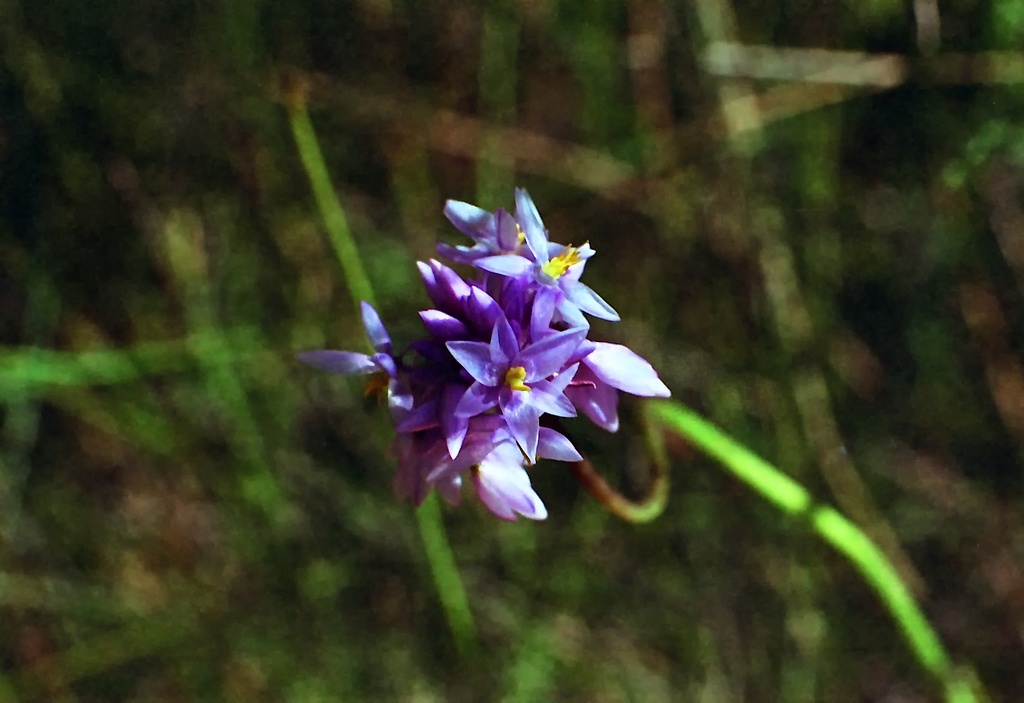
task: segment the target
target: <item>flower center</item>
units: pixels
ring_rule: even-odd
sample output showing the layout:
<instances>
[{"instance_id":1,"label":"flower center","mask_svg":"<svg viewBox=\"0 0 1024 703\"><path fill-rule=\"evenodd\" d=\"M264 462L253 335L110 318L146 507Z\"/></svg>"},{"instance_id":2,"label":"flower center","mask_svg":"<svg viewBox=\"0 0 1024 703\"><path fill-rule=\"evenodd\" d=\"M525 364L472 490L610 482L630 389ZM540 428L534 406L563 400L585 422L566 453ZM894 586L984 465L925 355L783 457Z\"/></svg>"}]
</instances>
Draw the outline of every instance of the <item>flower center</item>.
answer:
<instances>
[{"instance_id":1,"label":"flower center","mask_svg":"<svg viewBox=\"0 0 1024 703\"><path fill-rule=\"evenodd\" d=\"M526 375L526 369L521 366L511 367L506 373L505 378L506 385L513 390L520 391L528 391L531 389L524 382Z\"/></svg>"},{"instance_id":2,"label":"flower center","mask_svg":"<svg viewBox=\"0 0 1024 703\"><path fill-rule=\"evenodd\" d=\"M582 261L577 248L572 246L567 246L562 252L550 260L542 266L542 271L549 276L556 280L566 273L570 267Z\"/></svg>"}]
</instances>

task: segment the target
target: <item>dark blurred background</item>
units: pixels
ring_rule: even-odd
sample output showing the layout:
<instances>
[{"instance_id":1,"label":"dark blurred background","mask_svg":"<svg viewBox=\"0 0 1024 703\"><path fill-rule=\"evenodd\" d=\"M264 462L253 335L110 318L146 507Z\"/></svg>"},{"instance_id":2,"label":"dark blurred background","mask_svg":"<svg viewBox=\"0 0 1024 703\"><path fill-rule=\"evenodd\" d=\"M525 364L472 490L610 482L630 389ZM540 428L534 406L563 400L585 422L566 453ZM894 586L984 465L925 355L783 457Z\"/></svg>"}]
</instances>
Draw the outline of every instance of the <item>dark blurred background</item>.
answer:
<instances>
[{"instance_id":1,"label":"dark blurred background","mask_svg":"<svg viewBox=\"0 0 1024 703\"><path fill-rule=\"evenodd\" d=\"M302 83L329 169L391 331L401 344L419 333L415 310L426 305L413 262L432 256L435 240L463 243L440 213L446 198L511 208L513 186L528 188L556 241L593 245L586 281L622 313L621 324L594 323L594 337L628 344L653 362L678 399L697 409L865 527L904 574L956 661L972 664L994 700L1024 700L1024 465L1024 312L1024 1L800 2L510 0L489 2L375 0L270 2L265 0L0 2L0 673L0 701L101 701L938 701L888 613L848 563L705 458L679 443L668 512L648 526L621 523L585 494L563 465L539 465L532 477L552 516L545 522L500 523L470 497L443 517L480 635L476 651L460 655L448 629L411 507L392 498L387 421L355 381L319 374L294 362L295 351L321 347L364 349L364 337L292 140L282 88ZM571 422L576 441L624 491L643 492L643 449L635 425L610 438Z\"/></svg>"}]
</instances>

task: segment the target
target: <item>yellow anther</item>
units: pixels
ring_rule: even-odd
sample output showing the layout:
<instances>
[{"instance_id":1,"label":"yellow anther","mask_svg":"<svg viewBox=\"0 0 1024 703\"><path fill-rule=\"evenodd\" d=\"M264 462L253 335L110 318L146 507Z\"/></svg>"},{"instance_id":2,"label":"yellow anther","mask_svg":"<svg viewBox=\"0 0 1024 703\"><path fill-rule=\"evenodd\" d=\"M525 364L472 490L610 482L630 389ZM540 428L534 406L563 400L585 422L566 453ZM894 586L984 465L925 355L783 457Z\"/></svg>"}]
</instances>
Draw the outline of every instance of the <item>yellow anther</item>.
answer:
<instances>
[{"instance_id":1,"label":"yellow anther","mask_svg":"<svg viewBox=\"0 0 1024 703\"><path fill-rule=\"evenodd\" d=\"M582 261L577 247L567 246L561 253L550 260L542 266L542 271L552 278L557 279L566 273L570 267Z\"/></svg>"},{"instance_id":2,"label":"yellow anther","mask_svg":"<svg viewBox=\"0 0 1024 703\"><path fill-rule=\"evenodd\" d=\"M520 391L528 391L531 389L524 382L526 375L526 371L524 367L520 366L509 368L505 376L505 382L507 386L513 390Z\"/></svg>"},{"instance_id":3,"label":"yellow anther","mask_svg":"<svg viewBox=\"0 0 1024 703\"><path fill-rule=\"evenodd\" d=\"M518 223L516 223L517 234L518 240L518 245L522 245L525 241L525 235L523 231Z\"/></svg>"}]
</instances>

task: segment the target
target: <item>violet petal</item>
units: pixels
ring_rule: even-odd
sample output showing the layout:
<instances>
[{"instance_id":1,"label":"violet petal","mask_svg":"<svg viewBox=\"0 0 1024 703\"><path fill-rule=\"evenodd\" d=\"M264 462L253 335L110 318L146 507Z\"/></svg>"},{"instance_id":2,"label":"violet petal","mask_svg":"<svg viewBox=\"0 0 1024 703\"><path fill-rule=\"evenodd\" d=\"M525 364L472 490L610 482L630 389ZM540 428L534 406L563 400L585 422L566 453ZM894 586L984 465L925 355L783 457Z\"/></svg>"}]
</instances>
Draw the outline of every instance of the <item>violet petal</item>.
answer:
<instances>
[{"instance_id":1,"label":"violet petal","mask_svg":"<svg viewBox=\"0 0 1024 703\"><path fill-rule=\"evenodd\" d=\"M616 311L594 291L580 281L564 280L560 287L568 299L581 310L597 318L612 321L619 321L620 317Z\"/></svg>"},{"instance_id":2,"label":"violet petal","mask_svg":"<svg viewBox=\"0 0 1024 703\"><path fill-rule=\"evenodd\" d=\"M472 417L482 413L498 404L498 390L475 381L464 393L455 409L455 414L467 417Z\"/></svg>"},{"instance_id":3,"label":"violet petal","mask_svg":"<svg viewBox=\"0 0 1024 703\"><path fill-rule=\"evenodd\" d=\"M497 386L501 381L498 370L492 361L492 346L486 343L471 341L452 341L446 343L446 347L459 364L472 376L474 380L486 386Z\"/></svg>"},{"instance_id":4,"label":"violet petal","mask_svg":"<svg viewBox=\"0 0 1024 703\"><path fill-rule=\"evenodd\" d=\"M572 328L552 335L530 345L522 351L517 361L526 368L526 379L527 383L547 378L561 370L586 336L589 331L585 328Z\"/></svg>"},{"instance_id":5,"label":"violet petal","mask_svg":"<svg viewBox=\"0 0 1024 703\"><path fill-rule=\"evenodd\" d=\"M391 339L384 326L376 310L368 303L364 301L361 304L361 312L364 327L374 349L378 352L390 354L392 350L392 346Z\"/></svg>"},{"instance_id":6,"label":"violet petal","mask_svg":"<svg viewBox=\"0 0 1024 703\"><path fill-rule=\"evenodd\" d=\"M462 201L447 200L444 209L444 214L455 227L476 241L480 241L484 238L483 233L494 228L494 215L476 206Z\"/></svg>"},{"instance_id":7,"label":"violet petal","mask_svg":"<svg viewBox=\"0 0 1024 703\"><path fill-rule=\"evenodd\" d=\"M516 277L521 276L530 271L533 267L533 263L527 259L517 254L498 254L500 255L488 256L477 259L474 263L476 267L486 271L504 276Z\"/></svg>"},{"instance_id":8,"label":"violet petal","mask_svg":"<svg viewBox=\"0 0 1024 703\"><path fill-rule=\"evenodd\" d=\"M345 351L322 350L299 353L296 358L306 364L323 371L343 375L364 375L376 372L381 370L371 357L365 354Z\"/></svg>"},{"instance_id":9,"label":"violet petal","mask_svg":"<svg viewBox=\"0 0 1024 703\"><path fill-rule=\"evenodd\" d=\"M538 457L552 460L569 462L582 461L583 457L579 453L568 438L551 428L541 427L538 434L538 446L537 453Z\"/></svg>"},{"instance_id":10,"label":"violet petal","mask_svg":"<svg viewBox=\"0 0 1024 703\"><path fill-rule=\"evenodd\" d=\"M622 345L606 343L595 343L596 349L585 358L584 363L589 367L597 378L618 389L639 396L647 396L666 397L670 396L670 391L660 379L654 368L644 359L628 348Z\"/></svg>"},{"instance_id":11,"label":"violet petal","mask_svg":"<svg viewBox=\"0 0 1024 703\"><path fill-rule=\"evenodd\" d=\"M430 309L418 312L428 334L444 341L463 339L467 336L468 331L464 323L451 315L442 311Z\"/></svg>"},{"instance_id":12,"label":"violet petal","mask_svg":"<svg viewBox=\"0 0 1024 703\"><path fill-rule=\"evenodd\" d=\"M511 433L527 458L533 464L536 460L536 453L538 438L540 410L530 403L529 393L518 391L511 391L510 395L500 394L499 398L502 414L505 418Z\"/></svg>"}]
</instances>

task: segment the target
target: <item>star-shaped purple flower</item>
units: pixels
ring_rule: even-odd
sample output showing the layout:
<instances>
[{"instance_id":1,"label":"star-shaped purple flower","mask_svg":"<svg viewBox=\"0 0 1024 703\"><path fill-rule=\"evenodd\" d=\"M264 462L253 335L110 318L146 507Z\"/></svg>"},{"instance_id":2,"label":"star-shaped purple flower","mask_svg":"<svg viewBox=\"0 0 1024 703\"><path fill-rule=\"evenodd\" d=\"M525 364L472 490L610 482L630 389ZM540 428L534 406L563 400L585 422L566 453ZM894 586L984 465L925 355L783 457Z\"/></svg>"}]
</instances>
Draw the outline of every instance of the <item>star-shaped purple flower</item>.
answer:
<instances>
[{"instance_id":1,"label":"star-shaped purple flower","mask_svg":"<svg viewBox=\"0 0 1024 703\"><path fill-rule=\"evenodd\" d=\"M475 266L487 272L513 277L531 277L539 286L537 296L543 300L537 304L551 305L570 326L584 326L588 324L582 313L610 321L619 321L619 315L606 301L580 280L586 261L595 254L588 242L578 247L554 245L548 241L548 235L536 207L524 190L516 189L517 213L526 244L531 254L530 258L508 254L480 257L473 262Z\"/></svg>"},{"instance_id":2,"label":"star-shaped purple flower","mask_svg":"<svg viewBox=\"0 0 1024 703\"><path fill-rule=\"evenodd\" d=\"M445 346L474 381L456 405L455 414L462 417L473 417L498 406L511 432L531 463L536 460L537 441L540 415L546 413L562 417L574 417L576 410L563 392L579 365L565 366L587 334L587 328L575 328L553 334L539 341L521 348L514 332L503 313L496 320L489 343L470 341L450 341Z\"/></svg>"},{"instance_id":3,"label":"star-shaped purple flower","mask_svg":"<svg viewBox=\"0 0 1024 703\"><path fill-rule=\"evenodd\" d=\"M449 200L446 204L444 212L446 216L458 229L472 238L475 243L472 247L454 246L443 243L438 244L438 253L454 262L470 264L481 258L493 255L518 254L524 247L520 229L514 216L505 210L500 208L493 214L467 203Z\"/></svg>"}]
</instances>

